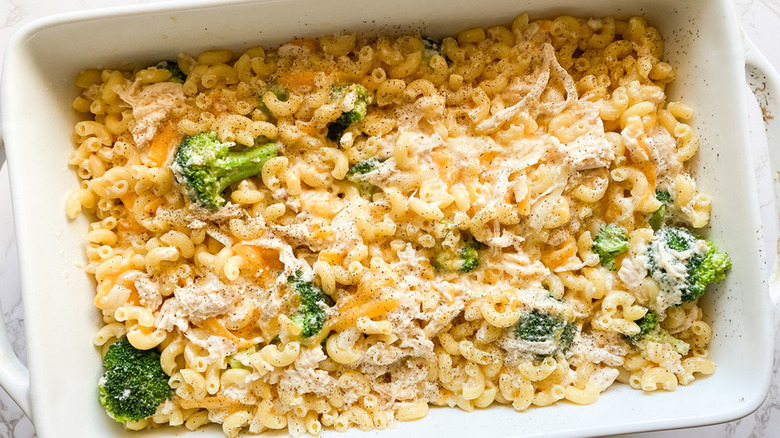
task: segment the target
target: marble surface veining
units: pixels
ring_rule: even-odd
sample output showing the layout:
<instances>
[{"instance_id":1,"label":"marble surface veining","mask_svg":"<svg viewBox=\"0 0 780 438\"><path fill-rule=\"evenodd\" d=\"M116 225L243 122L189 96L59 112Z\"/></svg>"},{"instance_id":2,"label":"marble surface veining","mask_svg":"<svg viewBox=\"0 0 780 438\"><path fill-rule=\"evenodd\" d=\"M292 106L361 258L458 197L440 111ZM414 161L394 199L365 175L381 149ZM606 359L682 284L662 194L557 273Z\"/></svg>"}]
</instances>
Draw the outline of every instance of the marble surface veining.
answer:
<instances>
[{"instance_id":1,"label":"marble surface veining","mask_svg":"<svg viewBox=\"0 0 780 438\"><path fill-rule=\"evenodd\" d=\"M4 165L0 171L0 304L3 318L13 349L25 364L26 354L18 263L13 228L13 223L7 170ZM744 437L755 438L780 436L780 342L777 341L772 382L768 396L756 412L742 419L725 424L688 429L627 435L633 438L655 438ZM0 61L10 36L23 25L37 18L59 13L112 6L152 3L159 0L0 0ZM780 0L734 0L735 6L743 29L776 68L780 69L780 10ZM759 199L765 226L765 248L768 254L775 253L776 232L773 195L770 190L771 177L760 115L755 104L749 100L751 107L751 127L754 147L753 154L760 186ZM5 392L0 388L0 438L30 438L36 436L34 426ZM746 100L751 98L746 90Z\"/></svg>"}]
</instances>

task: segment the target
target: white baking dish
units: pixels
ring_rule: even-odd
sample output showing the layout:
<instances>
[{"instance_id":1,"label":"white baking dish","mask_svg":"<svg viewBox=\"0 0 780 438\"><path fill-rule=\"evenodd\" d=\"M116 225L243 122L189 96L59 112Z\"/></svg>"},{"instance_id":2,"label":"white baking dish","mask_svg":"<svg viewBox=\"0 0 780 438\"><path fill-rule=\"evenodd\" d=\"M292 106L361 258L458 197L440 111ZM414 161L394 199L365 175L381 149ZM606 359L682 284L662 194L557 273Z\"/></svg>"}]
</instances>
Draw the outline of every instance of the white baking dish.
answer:
<instances>
[{"instance_id":1,"label":"white baking dish","mask_svg":"<svg viewBox=\"0 0 780 438\"><path fill-rule=\"evenodd\" d=\"M710 236L731 254L735 266L728 280L708 294L707 303L715 333L710 352L718 367L717 373L674 392L647 394L618 385L609 389L596 404L582 407L564 403L519 414L510 408L496 407L468 414L452 409L433 409L428 417L378 434L385 437L420 436L583 436L694 426L732 420L751 413L764 399L770 381L778 301L770 299L770 289L777 290L776 282L769 280L759 253L762 242L756 185L748 144L744 90L746 63L768 115L769 142L780 141L780 122L770 116L778 107L780 80L760 54L746 48L729 0L639 0L635 1L463 0L366 2L361 0L281 0L258 2L188 2L69 15L37 21L16 34L7 51L2 80L2 121L8 157L25 306L29 372L17 361L3 335L0 339L0 383L34 420L39 438L127 436L120 426L108 418L96 400L96 382L103 369L91 341L99 320L92 304L94 285L81 268L86 219L66 220L63 200L78 184L66 161L72 149L71 134L76 115L69 109L76 92L72 84L78 70L147 62L173 57L179 51L197 52L216 47L239 49L259 44L274 45L295 36L317 36L343 30L373 32L415 30L433 36L451 35L467 27L506 23L523 11L540 18L564 14L625 17L641 14L660 30L667 42L667 60L679 68L679 78L670 91L672 100L684 100L697 110L695 125L703 143L696 171L701 190L715 197ZM173 436L185 432L162 429L132 436ZM216 427L196 436L223 436ZM354 429L347 436L367 436Z\"/></svg>"}]
</instances>

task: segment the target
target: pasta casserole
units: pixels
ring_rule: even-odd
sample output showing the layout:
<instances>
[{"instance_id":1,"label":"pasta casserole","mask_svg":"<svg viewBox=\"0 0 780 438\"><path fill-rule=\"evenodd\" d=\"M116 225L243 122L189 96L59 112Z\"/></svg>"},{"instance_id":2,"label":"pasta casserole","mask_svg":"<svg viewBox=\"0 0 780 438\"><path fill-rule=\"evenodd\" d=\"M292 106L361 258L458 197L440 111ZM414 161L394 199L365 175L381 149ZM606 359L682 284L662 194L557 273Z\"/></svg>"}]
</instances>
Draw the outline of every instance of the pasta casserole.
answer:
<instances>
[{"instance_id":1,"label":"pasta casserole","mask_svg":"<svg viewBox=\"0 0 780 438\"><path fill-rule=\"evenodd\" d=\"M69 160L81 183L65 202L68 217L89 216L85 269L96 281L95 305L104 320L93 341L102 349L106 370L95 392L110 416L133 430L165 424L193 429L218 422L228 437L286 428L290 435L319 434L323 428L373 430L424 417L430 406L448 406L470 411L501 403L519 411L561 403L591 404L616 381L644 391L672 390L716 369L707 352L712 333L698 302L708 285L723 280L732 263L711 241L694 232L709 222L711 198L698 190L687 165L699 150L689 105L667 99L665 88L675 77L674 67L663 61L664 41L641 16L628 19L562 17L531 22L525 13L506 26L470 29L438 41L418 34L370 37L346 32L317 38L297 38L277 48L252 47L239 54L221 48L133 69L85 69L75 80L81 92L72 105L84 117L74 126L75 149Z\"/></svg>"}]
</instances>

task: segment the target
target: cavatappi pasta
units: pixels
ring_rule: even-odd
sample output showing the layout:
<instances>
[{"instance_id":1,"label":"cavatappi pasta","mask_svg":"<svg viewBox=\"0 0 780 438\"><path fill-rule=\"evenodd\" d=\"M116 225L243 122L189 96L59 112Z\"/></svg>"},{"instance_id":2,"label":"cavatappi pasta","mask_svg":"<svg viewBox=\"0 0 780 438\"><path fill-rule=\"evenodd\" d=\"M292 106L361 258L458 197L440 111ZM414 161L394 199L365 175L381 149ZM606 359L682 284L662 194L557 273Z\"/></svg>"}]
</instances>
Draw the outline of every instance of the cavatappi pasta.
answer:
<instances>
[{"instance_id":1,"label":"cavatappi pasta","mask_svg":"<svg viewBox=\"0 0 780 438\"><path fill-rule=\"evenodd\" d=\"M86 272L97 280L95 303L105 323L93 340L102 349L125 336L136 349L157 349L174 394L150 418L125 424L130 430L165 424L193 429L219 422L228 437L285 428L293 435L318 434L323 428L372 430L424 417L430 405L457 407L467 412L500 403L521 411L560 402L589 404L616 381L644 391L673 390L715 370L706 350L712 335L696 300L679 305L658 305L659 286L632 261L653 235L647 218L661 206L655 190L669 191L681 216L691 227L700 228L709 221L710 198L698 192L685 164L698 152L689 105L667 101L664 87L676 77L673 67L663 61L664 40L643 18L572 18L530 21L524 13L507 26L470 29L436 43L418 35L366 38L350 33L294 40L276 49L253 47L240 54L221 49L177 56L184 80L172 82L170 70L154 67L133 70L84 70L75 81L81 92L72 106L86 117L75 125L75 149L68 162L77 172L81 186L65 202L71 219L84 212L92 219L86 238ZM257 174L234 183L225 191L226 206L211 210L192 200L172 162L182 139L206 132L238 149L252 147L258 138L278 143L278 152ZM296 277L328 295L323 329L306 337L294 312L290 279ZM602 266L592 244L605 223L625 229L630 247L614 271ZM684 355L665 342L650 342L640 349L626 339L640 330L636 322L650 310L657 312L662 328L691 347ZM552 340L525 340L516 335L522 320L552 314L564 333ZM333 123L357 107L356 94L335 92L350 84L360 84L369 95L365 117L334 134ZM355 178L354 166L371 161L374 167ZM477 267L458 259L467 253L478 256Z\"/></svg>"}]
</instances>

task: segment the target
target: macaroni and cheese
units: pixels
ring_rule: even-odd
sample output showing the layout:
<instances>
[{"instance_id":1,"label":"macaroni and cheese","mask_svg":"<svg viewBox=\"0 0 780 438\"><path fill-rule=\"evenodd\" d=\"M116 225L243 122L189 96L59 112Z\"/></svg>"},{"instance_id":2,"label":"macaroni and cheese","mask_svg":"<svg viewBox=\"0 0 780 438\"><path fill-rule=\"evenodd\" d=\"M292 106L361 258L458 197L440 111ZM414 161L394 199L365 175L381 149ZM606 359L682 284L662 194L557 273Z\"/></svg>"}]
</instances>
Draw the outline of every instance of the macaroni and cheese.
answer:
<instances>
[{"instance_id":1,"label":"macaroni and cheese","mask_svg":"<svg viewBox=\"0 0 780 438\"><path fill-rule=\"evenodd\" d=\"M657 213L672 212L674 223L697 229L708 224L711 200L698 191L686 164L699 150L689 105L666 100L665 88L675 77L675 69L664 61L662 36L642 18L561 18L532 21L523 13L509 25L470 29L437 42L419 35L365 37L351 33L296 39L275 49L252 47L240 54L215 49L135 70L84 70L75 80L81 91L72 106L85 117L74 126L76 148L70 158L82 185L65 202L71 219L85 212L92 220L86 238L86 272L96 278L95 304L105 322L93 340L105 352L114 340L125 338L138 350L156 349L173 394L150 417L124 423L131 430L166 424L194 429L218 422L228 437L286 428L291 435L318 434L324 428L373 430L424 417L432 404L470 411L501 403L520 411L562 402L591 404L616 381L644 391L671 390L715 371L707 350L712 334L697 300L666 293L649 264ZM206 203L187 166L205 166L214 156L176 159L184 145L200 141L239 155L265 144L274 146L253 174L228 182ZM607 258L599 246L602 231L611 227L626 243ZM635 342L653 315L666 338ZM662 259L671 272L683 263Z\"/></svg>"}]
</instances>

